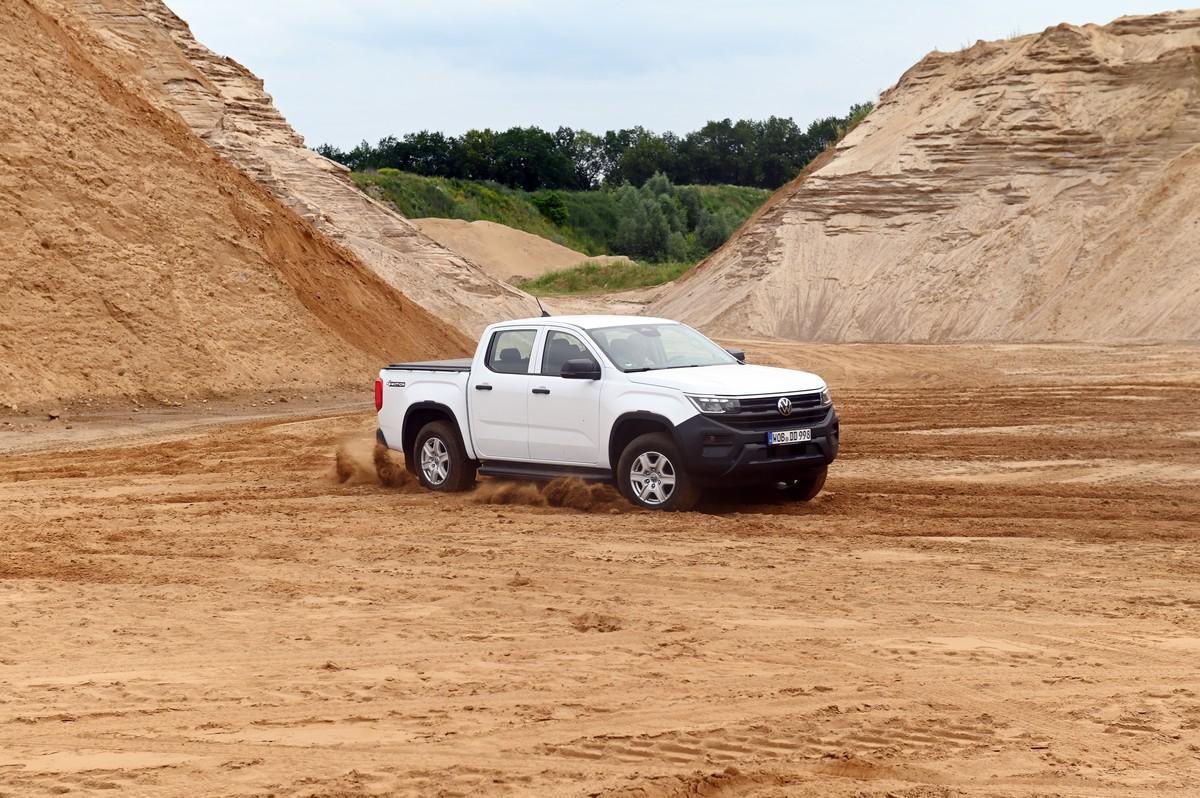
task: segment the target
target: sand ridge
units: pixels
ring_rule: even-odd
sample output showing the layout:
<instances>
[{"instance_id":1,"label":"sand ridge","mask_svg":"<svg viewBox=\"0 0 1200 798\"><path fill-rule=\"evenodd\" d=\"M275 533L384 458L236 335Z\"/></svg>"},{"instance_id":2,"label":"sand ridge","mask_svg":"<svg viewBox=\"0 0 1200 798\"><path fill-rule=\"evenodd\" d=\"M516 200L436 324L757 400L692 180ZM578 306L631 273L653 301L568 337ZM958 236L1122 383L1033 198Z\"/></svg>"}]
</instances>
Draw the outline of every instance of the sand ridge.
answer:
<instances>
[{"instance_id":1,"label":"sand ridge","mask_svg":"<svg viewBox=\"0 0 1200 798\"><path fill-rule=\"evenodd\" d=\"M1200 75L1194 63L1200 40L1200 10L1121 19L1106 26L1060 26L1003 42L982 42L956 53L932 53L905 73L883 96L876 109L821 162L781 191L723 247L649 306L651 312L694 323L709 332L829 341L1106 340L1192 340L1200 338L1200 230L1193 211L1200 203Z\"/></svg>"}]
</instances>

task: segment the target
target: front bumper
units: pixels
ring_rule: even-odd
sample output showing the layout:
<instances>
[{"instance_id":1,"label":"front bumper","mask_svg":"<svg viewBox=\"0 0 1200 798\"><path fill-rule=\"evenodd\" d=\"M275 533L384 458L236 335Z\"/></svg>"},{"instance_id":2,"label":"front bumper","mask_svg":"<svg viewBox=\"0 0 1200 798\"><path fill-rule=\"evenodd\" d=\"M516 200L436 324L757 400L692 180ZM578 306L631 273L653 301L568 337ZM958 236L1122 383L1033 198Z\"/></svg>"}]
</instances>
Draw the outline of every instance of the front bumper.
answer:
<instances>
[{"instance_id":1,"label":"front bumper","mask_svg":"<svg viewBox=\"0 0 1200 798\"><path fill-rule=\"evenodd\" d=\"M770 429L778 430L808 428L812 430L810 442L768 446L766 427L745 428L722 422L720 415L698 414L675 428L675 440L685 458L688 470L700 483L725 485L781 480L830 463L837 457L839 446L839 418L831 404L826 413L819 418L790 422L783 416Z\"/></svg>"}]
</instances>

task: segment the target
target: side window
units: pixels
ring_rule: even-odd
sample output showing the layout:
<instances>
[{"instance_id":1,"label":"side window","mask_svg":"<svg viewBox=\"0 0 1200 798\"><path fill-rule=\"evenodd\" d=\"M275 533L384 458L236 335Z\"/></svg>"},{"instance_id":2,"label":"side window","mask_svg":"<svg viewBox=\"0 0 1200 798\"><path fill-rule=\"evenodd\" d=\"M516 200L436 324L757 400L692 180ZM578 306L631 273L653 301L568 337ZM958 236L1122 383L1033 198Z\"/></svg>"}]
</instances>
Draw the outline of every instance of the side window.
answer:
<instances>
[{"instance_id":1,"label":"side window","mask_svg":"<svg viewBox=\"0 0 1200 798\"><path fill-rule=\"evenodd\" d=\"M536 334L536 330L502 330L493 334L487 355L486 364L490 370L501 373L520 374L527 373Z\"/></svg>"},{"instance_id":2,"label":"side window","mask_svg":"<svg viewBox=\"0 0 1200 798\"><path fill-rule=\"evenodd\" d=\"M567 360L585 358L592 359L592 355L581 343L577 337L568 333L553 331L549 331L546 338L542 360L542 367L540 373L547 376L559 376L563 365Z\"/></svg>"}]
</instances>

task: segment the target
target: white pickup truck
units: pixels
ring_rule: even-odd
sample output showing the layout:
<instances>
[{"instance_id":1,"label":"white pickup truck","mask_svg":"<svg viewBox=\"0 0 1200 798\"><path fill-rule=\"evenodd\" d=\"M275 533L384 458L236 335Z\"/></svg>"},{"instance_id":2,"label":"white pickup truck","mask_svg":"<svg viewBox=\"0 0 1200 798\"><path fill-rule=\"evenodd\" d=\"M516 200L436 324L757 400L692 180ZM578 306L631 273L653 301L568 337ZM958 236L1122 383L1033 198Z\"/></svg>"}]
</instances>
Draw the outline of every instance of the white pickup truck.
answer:
<instances>
[{"instance_id":1,"label":"white pickup truck","mask_svg":"<svg viewBox=\"0 0 1200 798\"><path fill-rule=\"evenodd\" d=\"M570 476L613 482L633 504L653 510L684 510L693 507L706 485L773 485L798 500L809 500L820 491L839 446L839 423L825 381L812 373L746 364L743 352L723 348L688 326L664 319L623 316L547 316L495 323L484 331L473 360L396 363L381 370L375 385L379 442L404 454L407 466L428 490L459 491L470 488L478 474L535 481Z\"/></svg>"}]
</instances>

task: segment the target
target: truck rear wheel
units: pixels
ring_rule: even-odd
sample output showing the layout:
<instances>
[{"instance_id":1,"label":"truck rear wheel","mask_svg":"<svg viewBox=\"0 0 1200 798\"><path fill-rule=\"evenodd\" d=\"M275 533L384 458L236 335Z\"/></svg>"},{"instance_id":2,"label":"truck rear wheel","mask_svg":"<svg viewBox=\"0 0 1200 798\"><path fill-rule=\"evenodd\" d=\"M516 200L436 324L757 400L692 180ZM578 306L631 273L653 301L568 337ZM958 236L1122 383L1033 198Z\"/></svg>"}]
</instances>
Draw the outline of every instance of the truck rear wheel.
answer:
<instances>
[{"instance_id":1,"label":"truck rear wheel","mask_svg":"<svg viewBox=\"0 0 1200 798\"><path fill-rule=\"evenodd\" d=\"M467 457L458 432L446 421L432 421L422 427L414 443L413 453L416 467L415 471L421 485L430 490L446 492L457 492L467 490L474 484L476 475L476 463Z\"/></svg>"},{"instance_id":2,"label":"truck rear wheel","mask_svg":"<svg viewBox=\"0 0 1200 798\"><path fill-rule=\"evenodd\" d=\"M785 497L794 501L806 502L816 497L822 489L826 481L828 466L821 466L810 470L798 476L780 483L779 487Z\"/></svg>"},{"instance_id":3,"label":"truck rear wheel","mask_svg":"<svg viewBox=\"0 0 1200 798\"><path fill-rule=\"evenodd\" d=\"M685 511L693 508L700 498L700 489L683 467L683 459L673 441L665 433L648 433L635 438L623 451L617 467L617 484L622 493L632 504L646 509L669 511Z\"/></svg>"}]
</instances>

